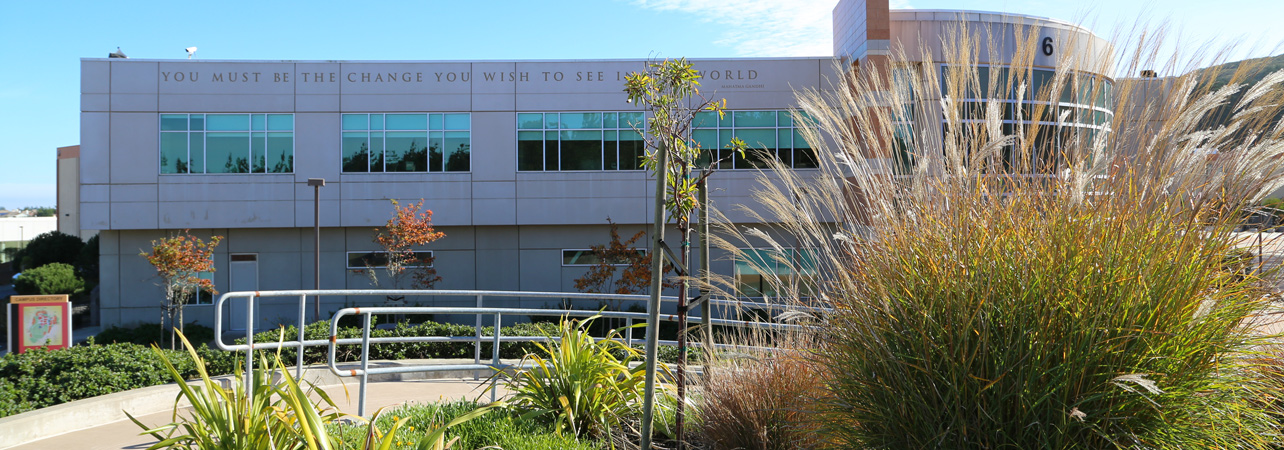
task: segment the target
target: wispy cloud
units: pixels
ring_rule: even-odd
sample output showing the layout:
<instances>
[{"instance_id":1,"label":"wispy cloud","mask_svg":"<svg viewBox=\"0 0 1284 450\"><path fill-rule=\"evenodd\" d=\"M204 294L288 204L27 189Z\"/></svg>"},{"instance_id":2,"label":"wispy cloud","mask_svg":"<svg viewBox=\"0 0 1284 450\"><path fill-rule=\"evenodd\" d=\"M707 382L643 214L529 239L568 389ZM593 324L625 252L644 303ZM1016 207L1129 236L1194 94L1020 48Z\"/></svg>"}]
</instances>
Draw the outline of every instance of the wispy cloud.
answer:
<instances>
[{"instance_id":1,"label":"wispy cloud","mask_svg":"<svg viewBox=\"0 0 1284 450\"><path fill-rule=\"evenodd\" d=\"M660 11L674 11L701 17L704 21L721 25L725 31L716 43L733 47L738 56L772 57L785 56L819 56L832 55L832 10L836 3L811 0L634 0L634 4L649 9Z\"/></svg>"}]
</instances>

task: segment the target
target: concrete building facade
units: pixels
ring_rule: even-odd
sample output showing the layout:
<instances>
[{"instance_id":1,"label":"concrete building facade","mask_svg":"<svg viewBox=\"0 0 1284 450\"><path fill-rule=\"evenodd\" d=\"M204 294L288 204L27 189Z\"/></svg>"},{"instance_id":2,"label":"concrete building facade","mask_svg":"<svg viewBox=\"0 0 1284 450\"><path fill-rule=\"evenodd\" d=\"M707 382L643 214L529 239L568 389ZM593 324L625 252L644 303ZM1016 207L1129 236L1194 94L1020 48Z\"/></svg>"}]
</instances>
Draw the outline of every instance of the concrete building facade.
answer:
<instances>
[{"instance_id":1,"label":"concrete building facade","mask_svg":"<svg viewBox=\"0 0 1284 450\"><path fill-rule=\"evenodd\" d=\"M305 184L310 177L327 180L320 190L321 288L369 288L369 281L352 262L376 250L372 232L391 216L391 199L412 203L422 199L445 238L430 245L442 289L569 291L588 268L576 260L586 248L608 242L607 217L620 224L625 237L648 228L654 184L638 166L643 112L622 93L625 74L644 69L644 60L556 61L206 61L85 58L81 63L81 144L79 152L79 229L100 230L102 323L108 325L155 320L163 294L147 261L139 256L158 237L186 229L199 236L226 236L215 257L214 285L221 291L296 289L313 287L313 189ZM705 95L726 99L730 113L723 119L701 117L692 136L707 148L720 147L736 135L799 170L813 170L817 161L790 118L795 89L827 89L845 67L829 56L810 58L697 59ZM847 65L877 65L895 45L938 46L947 22L1041 27L1054 39L1077 43L1074 52L1103 53L1102 41L1084 30L1046 19L996 14L889 11L885 0L843 0L835 10L835 51ZM712 181L714 203L736 222L750 221L736 206L749 205L758 174L752 160L735 158ZM264 307L258 314L259 326L292 322L293 307ZM188 320L212 324L212 307L196 303L185 310ZM738 275L736 262L715 253L713 271ZM322 310L332 310L363 299L329 298ZM512 306L543 307L546 300L515 301ZM442 299L437 305L471 304L472 299ZM939 70L940 62L924 61L919 70ZM931 110L923 110L916 120L932 123Z\"/></svg>"}]
</instances>

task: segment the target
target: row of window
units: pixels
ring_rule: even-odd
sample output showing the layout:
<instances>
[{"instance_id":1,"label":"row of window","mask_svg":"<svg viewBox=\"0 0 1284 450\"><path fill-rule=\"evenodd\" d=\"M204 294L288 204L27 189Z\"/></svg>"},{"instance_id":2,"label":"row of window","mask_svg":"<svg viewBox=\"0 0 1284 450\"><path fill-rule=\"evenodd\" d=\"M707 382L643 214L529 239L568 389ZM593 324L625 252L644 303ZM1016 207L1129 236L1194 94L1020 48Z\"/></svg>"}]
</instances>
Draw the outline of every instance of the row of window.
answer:
<instances>
[{"instance_id":1,"label":"row of window","mask_svg":"<svg viewBox=\"0 0 1284 450\"><path fill-rule=\"evenodd\" d=\"M161 174L292 173L294 160L294 118L292 114L160 114L160 170ZM349 173L412 172L467 172L471 170L471 113L439 113L385 114L342 114L342 172ZM641 170L644 153L645 114L641 112L600 112L517 114L517 162L519 171L574 171ZM712 111L696 115L691 138L707 151L703 164L722 158L721 169L747 169L761 167L766 157L777 158L787 166L798 168L816 168L815 153L794 125L789 111L730 111L720 118ZM737 136L752 149L743 156L731 154L727 148Z\"/></svg>"},{"instance_id":2,"label":"row of window","mask_svg":"<svg viewBox=\"0 0 1284 450\"><path fill-rule=\"evenodd\" d=\"M741 293L748 297L770 297L778 295L769 282L771 278L775 277L787 282L797 279L804 293L809 293L813 287L810 279L815 276L816 258L813 250L801 249L784 249L784 254L772 249L742 249L746 254L746 259L736 260L734 276ZM388 253L380 251L362 252L347 252L346 269L353 270L386 267ZM601 259L590 249L564 249L562 253L562 266L592 266L601 263ZM214 296L208 292L202 291L188 301L194 305L213 305ZM414 251L417 260L424 261L433 261L433 250ZM257 260L257 255L232 255L232 259ZM200 272L198 277L213 281L213 272ZM635 249L639 254L646 255L647 249ZM614 261L607 264L623 264L623 261ZM434 266L430 262L426 267Z\"/></svg>"},{"instance_id":3,"label":"row of window","mask_svg":"<svg viewBox=\"0 0 1284 450\"><path fill-rule=\"evenodd\" d=\"M470 171L471 127L470 114L464 113L430 114L342 114L342 171L347 173L378 172L465 172Z\"/></svg>"},{"instance_id":4,"label":"row of window","mask_svg":"<svg viewBox=\"0 0 1284 450\"><path fill-rule=\"evenodd\" d=\"M161 114L160 119L160 172L164 174L245 173L292 173L294 160L293 115L289 114Z\"/></svg>"}]
</instances>

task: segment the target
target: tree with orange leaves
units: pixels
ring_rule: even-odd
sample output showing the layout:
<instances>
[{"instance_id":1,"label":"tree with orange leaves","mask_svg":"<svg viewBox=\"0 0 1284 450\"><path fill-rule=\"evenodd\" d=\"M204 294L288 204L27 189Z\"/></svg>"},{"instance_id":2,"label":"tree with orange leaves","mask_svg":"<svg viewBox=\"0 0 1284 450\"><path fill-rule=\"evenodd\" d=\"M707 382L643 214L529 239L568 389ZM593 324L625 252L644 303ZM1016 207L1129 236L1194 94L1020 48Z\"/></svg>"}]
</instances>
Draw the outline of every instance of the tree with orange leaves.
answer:
<instances>
[{"instance_id":1,"label":"tree with orange leaves","mask_svg":"<svg viewBox=\"0 0 1284 450\"><path fill-rule=\"evenodd\" d=\"M435 231L431 222L432 210L423 209L422 198L418 203L402 206L395 200L391 200L395 212L382 229L376 229L374 241L382 250L382 254L377 257L366 259L366 272L375 286L381 286L376 268L382 268L387 278L391 280L391 288L397 288L405 275L410 275L412 280L411 288L431 289L436 282L441 280L433 267L434 257L417 254L413 248L428 244L444 237L444 233ZM389 297L390 301L402 299Z\"/></svg>"},{"instance_id":2,"label":"tree with orange leaves","mask_svg":"<svg viewBox=\"0 0 1284 450\"><path fill-rule=\"evenodd\" d=\"M161 337L162 342L165 319L169 319L171 331L171 350L174 343L174 323L177 315L177 328L183 328L183 308L192 295L199 291L206 291L217 295L212 280L200 278L200 273L216 271L213 265L213 253L223 236L212 236L208 242L191 235L185 228L182 234L153 240L151 253L141 252L140 256L145 257L155 268L165 290L165 299L162 304Z\"/></svg>"},{"instance_id":3,"label":"tree with orange leaves","mask_svg":"<svg viewBox=\"0 0 1284 450\"><path fill-rule=\"evenodd\" d=\"M575 280L575 288L581 292L594 293L605 293L613 287L613 294L634 294L648 292L651 281L651 257L645 251L634 248L634 243L646 235L645 231L639 231L626 240L621 240L617 224L608 217L607 221L610 227L610 242L605 245L594 245L589 248L596 261L583 276ZM619 265L622 269L619 279L614 278ZM666 288L674 285L666 280L663 285ZM667 264L665 270L666 274L672 266ZM619 303L615 302L615 309L619 309Z\"/></svg>"}]
</instances>

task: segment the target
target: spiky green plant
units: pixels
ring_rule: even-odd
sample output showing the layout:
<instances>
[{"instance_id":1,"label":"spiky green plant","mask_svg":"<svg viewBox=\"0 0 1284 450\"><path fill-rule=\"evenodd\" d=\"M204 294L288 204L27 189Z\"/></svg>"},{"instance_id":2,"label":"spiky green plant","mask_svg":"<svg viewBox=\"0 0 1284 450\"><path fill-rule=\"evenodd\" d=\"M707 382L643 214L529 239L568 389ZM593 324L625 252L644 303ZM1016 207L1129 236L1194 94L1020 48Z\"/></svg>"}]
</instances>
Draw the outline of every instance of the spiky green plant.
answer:
<instances>
[{"instance_id":1,"label":"spiky green plant","mask_svg":"<svg viewBox=\"0 0 1284 450\"><path fill-rule=\"evenodd\" d=\"M175 331L198 367L201 383L195 386L188 385L163 352L154 346L153 350L165 365L180 389L171 424L151 428L126 412L129 419L159 441L148 450L166 448L234 449L320 449L343 448L344 441L331 434L326 426L342 416L326 392L305 381L296 379L284 365L279 350L274 356L274 371L263 369L254 370L248 391L245 386L242 372L236 372L234 386L226 389L211 379L204 369L204 363L181 331ZM450 428L485 414L492 409L504 406L502 401L477 408L429 431L414 445L417 450L448 450L456 439L446 440L446 433ZM382 408L369 421L364 440L359 448L388 450L398 443L397 434L407 419L397 419L385 433L375 426ZM178 399L186 399L192 406L191 413L180 417ZM266 357L261 354L259 367L269 367ZM274 372L280 375L280 380L273 381ZM311 398L312 393L320 398L314 402Z\"/></svg>"},{"instance_id":2,"label":"spiky green plant","mask_svg":"<svg viewBox=\"0 0 1284 450\"><path fill-rule=\"evenodd\" d=\"M508 388L513 394L510 403L517 408L529 411L522 418L551 416L555 432L581 436L605 437L612 442L622 422L636 417L639 410L644 379L644 367L630 368L630 363L638 357L640 352L620 342L620 329L612 330L604 340L596 340L589 332L592 321L600 316L595 316L581 320L563 319L560 326L559 339L539 346L539 351L523 357L523 363L530 362L534 367L517 371L508 382Z\"/></svg>"},{"instance_id":3,"label":"spiky green plant","mask_svg":"<svg viewBox=\"0 0 1284 450\"><path fill-rule=\"evenodd\" d=\"M759 193L758 221L780 226L750 230L727 227L726 247L812 247L818 259L817 298L837 311L821 323L822 343L815 357L831 378L823 408L829 435L843 448L900 449L943 448L1264 448L1278 433L1280 421L1258 398L1278 398L1278 388L1254 366L1254 353L1269 340L1257 330L1253 317L1269 308L1261 273L1240 274L1226 267L1237 211L1279 186L1284 127L1272 121L1284 108L1283 73L1272 74L1250 88L1237 85L1254 67L1242 63L1225 88L1212 85L1217 73L1181 70L1199 65L1157 58L1153 40L1129 46L1134 53L1117 61L1084 62L1081 55L1066 54L1044 89L1034 93L1028 70L1038 47L1038 29L1014 27L1014 36L960 25L956 34L942 40L949 69L941 70L930 55L894 54L885 71L862 66L834 84L834 90L801 93L803 133L822 158L821 173L794 173L778 166ZM1108 133L1063 133L1054 125L1034 123L1004 129L1001 100L1013 96L1025 100L1035 118L1077 77L1071 66L1090 73L1134 74L1144 67L1184 75L1158 81L1114 79L1114 114ZM978 60L1007 60L1014 61L1007 76L978 69ZM776 289L801 302L803 293L784 279ZM980 104L959 101L967 95L988 99ZM989 58L996 48L1016 53ZM1227 101L1238 89L1246 93L1236 102ZM1101 82L1084 95L1100 95Z\"/></svg>"}]
</instances>

